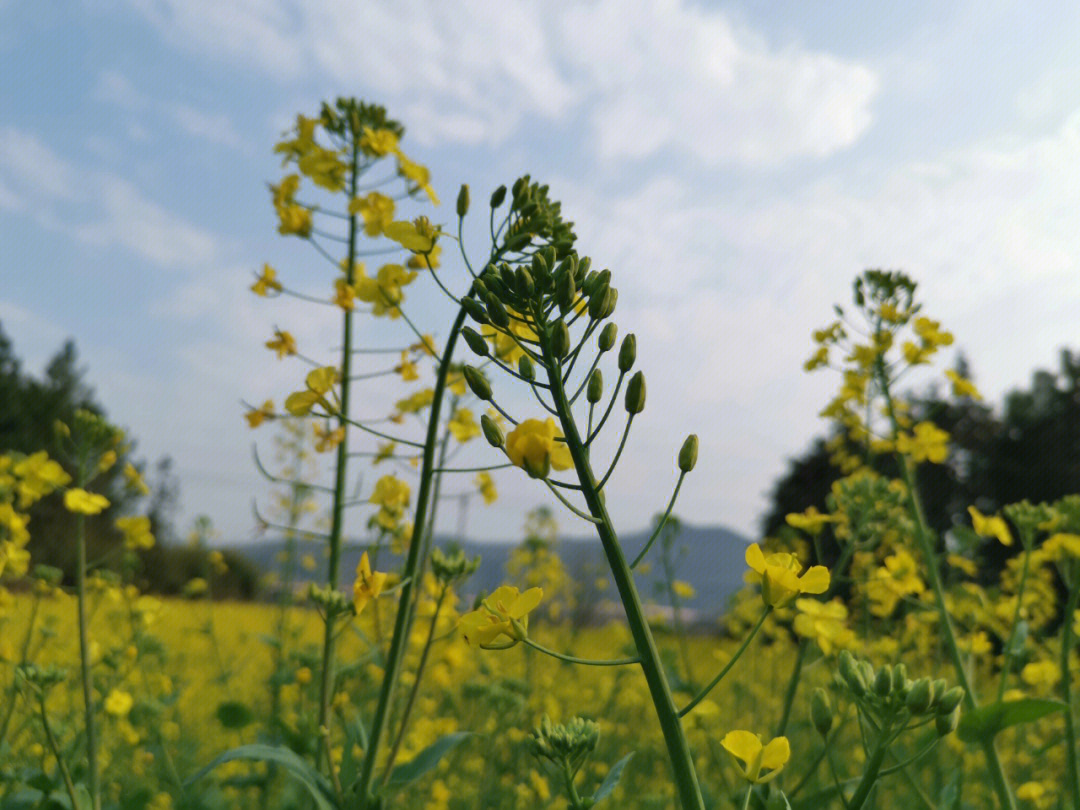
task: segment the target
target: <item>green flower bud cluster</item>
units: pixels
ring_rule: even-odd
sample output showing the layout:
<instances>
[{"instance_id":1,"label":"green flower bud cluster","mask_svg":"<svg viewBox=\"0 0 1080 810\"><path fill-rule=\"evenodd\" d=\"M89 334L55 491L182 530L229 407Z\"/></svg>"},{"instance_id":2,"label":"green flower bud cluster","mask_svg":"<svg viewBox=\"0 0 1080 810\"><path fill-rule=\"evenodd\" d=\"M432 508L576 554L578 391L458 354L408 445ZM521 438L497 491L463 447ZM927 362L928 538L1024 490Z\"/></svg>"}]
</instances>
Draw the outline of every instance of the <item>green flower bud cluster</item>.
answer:
<instances>
[{"instance_id":1,"label":"green flower bud cluster","mask_svg":"<svg viewBox=\"0 0 1080 810\"><path fill-rule=\"evenodd\" d=\"M466 558L464 551L459 547L453 546L444 551L437 546L432 549L430 558L433 574L440 583L446 586L465 579L475 572L480 564L481 558L477 557L470 560Z\"/></svg>"},{"instance_id":2,"label":"green flower bud cluster","mask_svg":"<svg viewBox=\"0 0 1080 810\"><path fill-rule=\"evenodd\" d=\"M910 537L914 530L906 500L906 491L901 482L885 478L872 473L858 472L835 482L826 501L829 512L844 515L842 532L849 541L861 545L872 546L887 536Z\"/></svg>"},{"instance_id":3,"label":"green flower bud cluster","mask_svg":"<svg viewBox=\"0 0 1080 810\"><path fill-rule=\"evenodd\" d=\"M67 677L67 669L55 665L39 666L31 663L19 664L15 669L15 675L16 683L35 692L42 694L46 692L52 687L64 681Z\"/></svg>"},{"instance_id":4,"label":"green flower bud cluster","mask_svg":"<svg viewBox=\"0 0 1080 810\"><path fill-rule=\"evenodd\" d=\"M360 139L365 128L376 130L383 129L392 131L400 140L404 135L404 127L398 122L389 118L385 107L366 103L353 98L339 97L333 106L326 102L322 104L319 119L320 124L329 132L343 138Z\"/></svg>"},{"instance_id":5,"label":"green flower bud cluster","mask_svg":"<svg viewBox=\"0 0 1080 810\"><path fill-rule=\"evenodd\" d=\"M540 724L531 734L529 745L531 753L539 759L547 759L561 768L565 762L573 773L577 772L597 746L600 734L598 725L593 721L579 717L575 717L565 724L554 724L546 714Z\"/></svg>"},{"instance_id":6,"label":"green flower bud cluster","mask_svg":"<svg viewBox=\"0 0 1080 810\"><path fill-rule=\"evenodd\" d=\"M320 586L311 584L308 591L308 598L322 609L329 618L347 613L354 611L352 599L344 593L328 586Z\"/></svg>"},{"instance_id":7,"label":"green flower bud cluster","mask_svg":"<svg viewBox=\"0 0 1080 810\"><path fill-rule=\"evenodd\" d=\"M882 726L887 725L889 720L905 714L911 718L933 717L939 734L943 736L954 731L959 721L960 706L965 693L962 687L957 686L950 688L944 679L921 678L916 680L908 679L905 664L885 665L875 670L868 661L857 659L846 649L839 654L836 678L837 685L851 693L860 709L876 716ZM815 728L821 729L815 718ZM812 702L812 719L814 707Z\"/></svg>"}]
</instances>

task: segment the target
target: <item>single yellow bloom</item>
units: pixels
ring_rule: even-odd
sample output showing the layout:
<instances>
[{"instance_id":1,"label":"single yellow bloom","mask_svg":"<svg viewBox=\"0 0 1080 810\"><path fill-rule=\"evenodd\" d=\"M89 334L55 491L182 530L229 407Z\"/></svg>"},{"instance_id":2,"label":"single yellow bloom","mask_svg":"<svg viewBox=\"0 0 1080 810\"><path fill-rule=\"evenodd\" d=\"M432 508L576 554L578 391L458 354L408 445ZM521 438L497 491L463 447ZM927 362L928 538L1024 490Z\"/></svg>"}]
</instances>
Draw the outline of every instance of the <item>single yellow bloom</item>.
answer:
<instances>
[{"instance_id":1,"label":"single yellow bloom","mask_svg":"<svg viewBox=\"0 0 1080 810\"><path fill-rule=\"evenodd\" d=\"M360 147L364 153L376 157L381 157L397 150L398 142L398 136L391 130L382 128L375 130L369 127L364 127L360 141Z\"/></svg>"},{"instance_id":2,"label":"single yellow bloom","mask_svg":"<svg viewBox=\"0 0 1080 810\"><path fill-rule=\"evenodd\" d=\"M786 515L785 521L794 528L801 529L812 535L817 535L826 524L831 522L835 519L831 515L819 513L816 507L811 506L801 513L793 513Z\"/></svg>"},{"instance_id":3,"label":"single yellow bloom","mask_svg":"<svg viewBox=\"0 0 1080 810\"><path fill-rule=\"evenodd\" d=\"M758 544L754 543L749 546L745 554L746 563L760 578L762 589L762 597L766 604L773 607L783 606L802 593L821 594L828 589L830 582L829 571L822 565L813 566L800 576L802 565L792 554L781 552L765 555Z\"/></svg>"},{"instance_id":4,"label":"single yellow bloom","mask_svg":"<svg viewBox=\"0 0 1080 810\"><path fill-rule=\"evenodd\" d=\"M848 609L839 598L825 603L815 599L799 598L795 600L795 606L799 612L796 616L793 625L796 634L816 641L824 654L829 655L833 650L850 648L855 642L855 634L846 624L848 617Z\"/></svg>"},{"instance_id":5,"label":"single yellow bloom","mask_svg":"<svg viewBox=\"0 0 1080 810\"><path fill-rule=\"evenodd\" d=\"M378 505L394 510L402 510L408 505L410 496L410 488L408 484L393 475L388 475L380 478L377 482L374 490L369 500L370 503Z\"/></svg>"},{"instance_id":6,"label":"single yellow bloom","mask_svg":"<svg viewBox=\"0 0 1080 810\"><path fill-rule=\"evenodd\" d=\"M453 416L449 421L447 427L458 442L464 443L480 435L481 431L480 427L476 421L471 410L466 408L460 408L455 411Z\"/></svg>"},{"instance_id":7,"label":"single yellow bloom","mask_svg":"<svg viewBox=\"0 0 1080 810\"><path fill-rule=\"evenodd\" d=\"M154 537L151 531L151 523L149 517L145 516L118 517L115 522L116 527L124 534L124 547L130 550L153 548L155 541Z\"/></svg>"},{"instance_id":8,"label":"single yellow bloom","mask_svg":"<svg viewBox=\"0 0 1080 810\"><path fill-rule=\"evenodd\" d=\"M122 472L127 487L141 495L148 495L150 491L141 474L132 463L126 462ZM272 412L272 403L268 401L263 407L269 406L269 410Z\"/></svg>"},{"instance_id":9,"label":"single yellow bloom","mask_svg":"<svg viewBox=\"0 0 1080 810\"><path fill-rule=\"evenodd\" d=\"M369 601L378 597L382 590L387 578L386 573L372 571L370 565L368 554L365 550L356 569L356 579L353 586L353 602L356 613L360 614Z\"/></svg>"},{"instance_id":10,"label":"single yellow bloom","mask_svg":"<svg viewBox=\"0 0 1080 810\"><path fill-rule=\"evenodd\" d=\"M274 418L274 408L272 400L266 400L260 408L249 410L244 416L251 428L255 428L262 424L263 420ZM148 494L148 490L142 494Z\"/></svg>"},{"instance_id":11,"label":"single yellow bloom","mask_svg":"<svg viewBox=\"0 0 1080 810\"><path fill-rule=\"evenodd\" d=\"M91 515L100 513L110 505L109 500L100 494L90 493L80 488L71 488L64 493L64 502L65 508L72 512Z\"/></svg>"},{"instance_id":12,"label":"single yellow bloom","mask_svg":"<svg viewBox=\"0 0 1080 810\"><path fill-rule=\"evenodd\" d=\"M948 455L948 442L949 434L932 423L924 421L914 426L914 436L903 432L896 437L896 448L898 452L911 456L915 462L928 461L935 463L943 463Z\"/></svg>"},{"instance_id":13,"label":"single yellow bloom","mask_svg":"<svg viewBox=\"0 0 1080 810\"><path fill-rule=\"evenodd\" d=\"M720 743L726 750L743 763L740 769L743 776L752 784L762 784L770 781L778 775L790 758L790 745L787 737L778 737L763 745L760 736L744 730L729 731ZM769 771L762 776L762 769Z\"/></svg>"},{"instance_id":14,"label":"single yellow bloom","mask_svg":"<svg viewBox=\"0 0 1080 810\"><path fill-rule=\"evenodd\" d=\"M974 531L981 536L988 537L996 537L1004 546L1012 546L1013 540L1006 521L999 516L985 516L973 506L969 506L968 511L972 519Z\"/></svg>"},{"instance_id":15,"label":"single yellow bloom","mask_svg":"<svg viewBox=\"0 0 1080 810\"><path fill-rule=\"evenodd\" d=\"M461 617L460 624L466 641L485 649L504 649L514 645L524 638L528 624L527 614L539 604L543 595L543 590L535 586L522 593L515 587L501 586L481 603L481 607ZM506 641L495 644L501 636L505 636Z\"/></svg>"},{"instance_id":16,"label":"single yellow bloom","mask_svg":"<svg viewBox=\"0 0 1080 810\"><path fill-rule=\"evenodd\" d=\"M424 191L434 205L439 205L439 199L430 184L430 172L428 168L409 159L398 150L397 154L398 162L398 173L415 184L417 188Z\"/></svg>"},{"instance_id":17,"label":"single yellow bloom","mask_svg":"<svg viewBox=\"0 0 1080 810\"><path fill-rule=\"evenodd\" d=\"M350 214L360 213L364 221L364 229L366 234L371 237L378 237L393 220L395 204L393 199L376 191L372 191L364 197L354 198L350 203L348 209Z\"/></svg>"},{"instance_id":18,"label":"single yellow bloom","mask_svg":"<svg viewBox=\"0 0 1080 810\"><path fill-rule=\"evenodd\" d=\"M134 702L132 696L128 693L124 691L113 689L105 699L104 706L106 713L116 717L125 717L132 709Z\"/></svg>"},{"instance_id":19,"label":"single yellow bloom","mask_svg":"<svg viewBox=\"0 0 1080 810\"><path fill-rule=\"evenodd\" d=\"M696 595L696 591L690 583L680 580L676 580L672 582L672 590L674 591L675 595L683 599L693 599Z\"/></svg>"},{"instance_id":20,"label":"single yellow bloom","mask_svg":"<svg viewBox=\"0 0 1080 810\"><path fill-rule=\"evenodd\" d=\"M428 253L434 248L436 233L424 233L414 222L402 221L395 221L386 225L383 230L386 237L400 244L405 248L415 253Z\"/></svg>"},{"instance_id":21,"label":"single yellow bloom","mask_svg":"<svg viewBox=\"0 0 1080 810\"><path fill-rule=\"evenodd\" d=\"M268 264L264 264L263 269L250 289L257 295L265 297L269 291L281 292L283 288L282 284L277 280L277 271Z\"/></svg>"},{"instance_id":22,"label":"single yellow bloom","mask_svg":"<svg viewBox=\"0 0 1080 810\"><path fill-rule=\"evenodd\" d=\"M277 329L275 329L275 333L273 338L265 343L266 348L270 349L276 352L279 359L289 355L296 354L297 349L294 337L289 332Z\"/></svg>"},{"instance_id":23,"label":"single yellow bloom","mask_svg":"<svg viewBox=\"0 0 1080 810\"><path fill-rule=\"evenodd\" d=\"M963 377L957 371L949 369L945 371L945 375L952 382L952 392L955 397L969 397L978 401L983 399L982 395L971 381Z\"/></svg>"},{"instance_id":24,"label":"single yellow bloom","mask_svg":"<svg viewBox=\"0 0 1080 810\"><path fill-rule=\"evenodd\" d=\"M498 496L497 491L492 478L487 472L481 472L474 478L478 489L486 504L494 503Z\"/></svg>"},{"instance_id":25,"label":"single yellow bloom","mask_svg":"<svg viewBox=\"0 0 1080 810\"><path fill-rule=\"evenodd\" d=\"M565 470L573 467L573 461L569 449L564 441L560 441L563 437L553 418L549 417L545 420L531 419L523 421L506 436L506 452L511 462L522 468L533 478L546 478L552 466L557 470Z\"/></svg>"}]
</instances>

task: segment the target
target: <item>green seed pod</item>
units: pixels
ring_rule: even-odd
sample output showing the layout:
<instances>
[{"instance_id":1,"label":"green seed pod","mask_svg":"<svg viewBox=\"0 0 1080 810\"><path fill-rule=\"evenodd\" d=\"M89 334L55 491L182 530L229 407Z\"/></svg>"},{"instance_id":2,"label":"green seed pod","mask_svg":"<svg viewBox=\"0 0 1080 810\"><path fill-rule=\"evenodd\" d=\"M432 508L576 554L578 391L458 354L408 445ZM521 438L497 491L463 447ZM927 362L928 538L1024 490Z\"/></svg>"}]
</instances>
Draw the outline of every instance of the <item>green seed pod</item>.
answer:
<instances>
[{"instance_id":1,"label":"green seed pod","mask_svg":"<svg viewBox=\"0 0 1080 810\"><path fill-rule=\"evenodd\" d=\"M481 415L481 427L486 439L492 447L499 448L504 445L505 439L503 432L497 423L486 414Z\"/></svg>"},{"instance_id":2,"label":"green seed pod","mask_svg":"<svg viewBox=\"0 0 1080 810\"><path fill-rule=\"evenodd\" d=\"M948 690L938 697L935 703L935 709L938 714L948 714L954 711L961 703L965 695L965 690L960 686L956 686Z\"/></svg>"},{"instance_id":3,"label":"green seed pod","mask_svg":"<svg viewBox=\"0 0 1080 810\"><path fill-rule=\"evenodd\" d=\"M873 691L878 695L882 697L888 696L892 690L892 672L890 667L883 667L877 671L873 681Z\"/></svg>"},{"instance_id":4,"label":"green seed pod","mask_svg":"<svg viewBox=\"0 0 1080 810\"><path fill-rule=\"evenodd\" d=\"M456 202L456 212L458 217L462 218L467 214L470 204L470 197L469 186L466 184L462 184Z\"/></svg>"},{"instance_id":5,"label":"green seed pod","mask_svg":"<svg viewBox=\"0 0 1080 810\"><path fill-rule=\"evenodd\" d=\"M632 332L624 338L619 351L618 360L618 367L621 373L627 373L633 366L636 360L636 337Z\"/></svg>"},{"instance_id":6,"label":"green seed pod","mask_svg":"<svg viewBox=\"0 0 1080 810\"><path fill-rule=\"evenodd\" d=\"M922 678L915 682L907 696L905 703L908 709L913 715L918 716L926 713L929 709L932 703L933 694L931 682L926 678Z\"/></svg>"},{"instance_id":7,"label":"green seed pod","mask_svg":"<svg viewBox=\"0 0 1080 810\"><path fill-rule=\"evenodd\" d=\"M617 334L617 326L614 322L605 325L598 338L598 347L601 352L607 352L613 347Z\"/></svg>"},{"instance_id":8,"label":"green seed pod","mask_svg":"<svg viewBox=\"0 0 1080 810\"><path fill-rule=\"evenodd\" d=\"M532 275L526 267L518 267L516 273L515 286L517 291L520 296L526 299L532 299L535 291L535 283Z\"/></svg>"},{"instance_id":9,"label":"green seed pod","mask_svg":"<svg viewBox=\"0 0 1080 810\"><path fill-rule=\"evenodd\" d=\"M680 450L678 457L678 466L681 472L688 473L692 471L696 465L698 454L699 442L697 434L690 434L686 439Z\"/></svg>"},{"instance_id":10,"label":"green seed pod","mask_svg":"<svg viewBox=\"0 0 1080 810\"><path fill-rule=\"evenodd\" d=\"M820 687L814 689L811 696L810 711L812 723L817 731L823 738L827 736L833 725L833 711L830 700L826 691Z\"/></svg>"},{"instance_id":11,"label":"green seed pod","mask_svg":"<svg viewBox=\"0 0 1080 810\"><path fill-rule=\"evenodd\" d=\"M489 352L488 343L481 335L469 327L464 327L461 332L462 336L469 347L474 353L483 357L487 356Z\"/></svg>"},{"instance_id":12,"label":"green seed pod","mask_svg":"<svg viewBox=\"0 0 1080 810\"><path fill-rule=\"evenodd\" d=\"M570 335L566 322L560 319L553 324L551 328L550 339L550 345L552 353L559 359L566 357L570 350Z\"/></svg>"},{"instance_id":13,"label":"green seed pod","mask_svg":"<svg viewBox=\"0 0 1080 810\"><path fill-rule=\"evenodd\" d=\"M463 374L466 382L471 391L482 401L490 401L492 398L492 390L489 382L477 368L465 365L463 369Z\"/></svg>"},{"instance_id":14,"label":"green seed pod","mask_svg":"<svg viewBox=\"0 0 1080 810\"><path fill-rule=\"evenodd\" d=\"M485 309L481 303L473 298L463 298L460 305L465 309L469 316L476 322L482 325L486 325L490 322Z\"/></svg>"},{"instance_id":15,"label":"green seed pod","mask_svg":"<svg viewBox=\"0 0 1080 810\"><path fill-rule=\"evenodd\" d=\"M519 359L518 364L518 370L520 375L527 380L531 381L535 379L535 369L531 359L528 355L522 354Z\"/></svg>"},{"instance_id":16,"label":"green seed pod","mask_svg":"<svg viewBox=\"0 0 1080 810\"><path fill-rule=\"evenodd\" d=\"M628 384L626 392L625 406L628 413L635 415L643 411L645 405L646 393L646 389L644 376L642 372L638 371L631 378Z\"/></svg>"},{"instance_id":17,"label":"green seed pod","mask_svg":"<svg viewBox=\"0 0 1080 810\"><path fill-rule=\"evenodd\" d=\"M601 370L598 368L594 370L589 379L586 392L588 402L595 404L601 399L603 392L603 380Z\"/></svg>"},{"instance_id":18,"label":"green seed pod","mask_svg":"<svg viewBox=\"0 0 1080 810\"><path fill-rule=\"evenodd\" d=\"M936 730L939 736L943 737L956 730L960 719L960 708L956 707L949 714L938 714L935 719Z\"/></svg>"},{"instance_id":19,"label":"green seed pod","mask_svg":"<svg viewBox=\"0 0 1080 810\"><path fill-rule=\"evenodd\" d=\"M506 196L507 190L505 185L500 185L493 193L490 200L490 207L494 209L501 206Z\"/></svg>"},{"instance_id":20,"label":"green seed pod","mask_svg":"<svg viewBox=\"0 0 1080 810\"><path fill-rule=\"evenodd\" d=\"M485 299L487 312L489 318L492 324L499 328L506 329L509 325L509 316L498 297L493 294L489 294Z\"/></svg>"}]
</instances>

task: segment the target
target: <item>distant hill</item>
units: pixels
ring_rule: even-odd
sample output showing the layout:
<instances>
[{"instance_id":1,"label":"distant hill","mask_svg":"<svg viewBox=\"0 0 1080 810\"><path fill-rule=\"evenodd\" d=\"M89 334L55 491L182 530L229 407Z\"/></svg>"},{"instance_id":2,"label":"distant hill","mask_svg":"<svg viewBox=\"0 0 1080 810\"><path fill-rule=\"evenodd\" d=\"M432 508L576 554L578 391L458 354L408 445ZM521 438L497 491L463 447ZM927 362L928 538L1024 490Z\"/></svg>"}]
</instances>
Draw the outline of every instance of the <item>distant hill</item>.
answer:
<instances>
[{"instance_id":1,"label":"distant hill","mask_svg":"<svg viewBox=\"0 0 1080 810\"><path fill-rule=\"evenodd\" d=\"M676 578L691 583L697 595L685 605L699 620L706 621L724 612L728 598L743 584L745 548L750 541L742 535L722 527L684 525L674 545L673 565ZM480 555L482 564L463 590L466 597L489 592L501 584L514 584L507 581L506 564L517 543L464 541L461 545L469 557ZM610 579L600 540L593 538L561 538L557 547L566 569L582 583L593 583L600 575ZM244 555L265 572L277 569L276 556L284 547L280 541L265 541L261 543L232 547L232 551ZM661 581L658 543L652 550L647 560L653 563L647 572L638 576L638 587L644 599L655 597L657 583ZM364 547L353 545L342 552L340 588L348 588ZM642 547L649 537L647 530L623 535L620 539L630 560ZM300 582L317 581L311 572L301 571ZM309 553L318 549L317 543L303 543L301 551ZM436 544L443 545L452 541L451 537L436 536ZM615 597L610 587L607 594Z\"/></svg>"}]
</instances>

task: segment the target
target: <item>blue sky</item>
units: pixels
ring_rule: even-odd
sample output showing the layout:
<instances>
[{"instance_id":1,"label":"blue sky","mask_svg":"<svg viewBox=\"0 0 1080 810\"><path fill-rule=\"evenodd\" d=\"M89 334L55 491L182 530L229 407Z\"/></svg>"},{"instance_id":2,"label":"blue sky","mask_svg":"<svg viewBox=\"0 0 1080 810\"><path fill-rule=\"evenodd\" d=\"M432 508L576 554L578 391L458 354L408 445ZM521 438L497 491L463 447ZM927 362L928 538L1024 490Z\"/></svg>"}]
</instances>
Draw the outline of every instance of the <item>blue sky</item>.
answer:
<instances>
[{"instance_id":1,"label":"blue sky","mask_svg":"<svg viewBox=\"0 0 1080 810\"><path fill-rule=\"evenodd\" d=\"M1069 3L689 3L672 0L632 3L298 3L285 0L104 0L82 3L0 2L0 321L31 369L37 371L67 336L75 339L99 396L114 420L130 427L146 457L173 455L180 476L185 521L204 511L230 539L251 534L250 501L267 493L254 471L240 401L279 398L297 385L302 369L276 362L262 346L276 324L293 330L304 345L330 351L336 331L321 314L248 294L252 272L266 260L299 276L319 260L302 245L278 238L265 184L281 176L272 145L297 112L314 113L320 100L344 94L383 103L407 126L406 151L429 166L444 203L434 219L450 222L457 187L468 181L475 201L527 170L550 185L579 231L581 249L618 279L621 329L637 333L651 401L609 494L625 529L639 528L667 500L674 454L687 431L702 436L701 462L680 498L683 519L753 531L772 481L822 427L816 417L836 380L801 373L812 329L827 322L832 302L846 300L852 276L867 266L901 267L921 281L928 312L954 331L981 388L994 401L1038 366L1055 366L1059 346L1080 344L1080 6ZM498 480L504 497L493 507L470 512L470 529L482 537L518 535L522 511L545 497L518 474ZM375 405L397 394L388 388L365 393ZM420 293L416 303L425 315L444 317Z\"/></svg>"}]
</instances>

